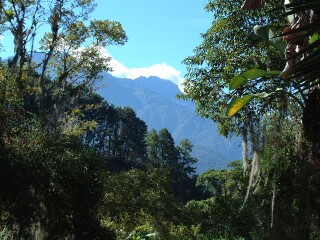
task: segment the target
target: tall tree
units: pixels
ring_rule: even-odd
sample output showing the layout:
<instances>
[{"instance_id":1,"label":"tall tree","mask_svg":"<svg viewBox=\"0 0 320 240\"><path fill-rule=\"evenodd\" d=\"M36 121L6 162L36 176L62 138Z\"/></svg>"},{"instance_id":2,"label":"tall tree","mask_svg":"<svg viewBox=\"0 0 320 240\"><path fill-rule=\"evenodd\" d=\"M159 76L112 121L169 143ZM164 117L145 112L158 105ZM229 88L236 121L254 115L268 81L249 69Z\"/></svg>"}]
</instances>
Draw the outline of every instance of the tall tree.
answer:
<instances>
[{"instance_id":1,"label":"tall tree","mask_svg":"<svg viewBox=\"0 0 320 240\"><path fill-rule=\"evenodd\" d=\"M219 130L222 135L233 133L237 135L243 135L244 145L243 163L247 170L251 169L252 178L255 182L259 177L259 171L260 157L263 153L263 144L257 144L264 136L258 133L265 131L261 128L266 117L274 111L286 112L288 95L282 93L274 96L279 100L270 104L270 99L266 98L260 102L253 100L248 108L230 118L225 114L233 99L239 99L244 102L254 98L253 94L262 95L277 88L291 89L285 82L281 82L276 74L272 74L270 70L284 67L283 53L279 52L275 46L264 40L253 29L258 25L266 25L276 33L280 33L285 22L282 6L283 2L279 0L269 2L265 7L257 11L245 11L241 9L243 1L228 2L217 0L212 0L206 5L206 10L213 13L213 22L211 27L206 33L202 34L203 43L195 49L195 55L187 58L184 61L188 69L184 86L185 88L183 98L192 99L197 105L197 112L203 116L210 118L218 123ZM246 167L248 155L248 143L251 143L252 152L255 157L251 168ZM267 69L266 74L258 69L253 67ZM255 79L256 74L260 76ZM267 35L269 40L269 31Z\"/></svg>"},{"instance_id":2,"label":"tall tree","mask_svg":"<svg viewBox=\"0 0 320 240\"><path fill-rule=\"evenodd\" d=\"M0 79L1 77L0 92L1 132L0 137L1 149L1 180L5 181L5 188L1 188L0 201L1 227L6 226L15 233L13 239L115 239L107 230L101 226L98 212L103 195L104 184L102 173L105 169L104 158L95 151L83 145L82 134L68 134L68 129L91 127L81 123L82 111L88 110L89 106L83 107L80 97L88 96L101 71L111 70L107 62L111 59L101 54L102 48L110 44L124 44L128 38L119 23L107 20L89 20L89 14L96 8L93 0L33 0L29 1L19 0L2 0L0 4L1 33L11 34L14 40L14 55L6 62L1 62ZM92 103L100 103L97 99ZM37 110L33 107L37 104Z\"/></svg>"},{"instance_id":3,"label":"tall tree","mask_svg":"<svg viewBox=\"0 0 320 240\"><path fill-rule=\"evenodd\" d=\"M170 170L171 171L176 168L178 167L178 154L177 150L175 146L174 140L170 132L165 128L159 131L158 136L159 146L158 150L159 162L161 166L166 168Z\"/></svg>"},{"instance_id":4,"label":"tall tree","mask_svg":"<svg viewBox=\"0 0 320 240\"><path fill-rule=\"evenodd\" d=\"M53 83L59 87L58 95L63 96L64 90L69 88L73 85L91 85L93 81L97 79L99 72L111 69L108 65L109 58L101 54L101 48L111 44L124 44L127 39L126 35L121 26L120 23L107 20L92 20L88 21L89 15L94 9L95 5L93 0L86 1L70 0L66 0L44 1L40 0L34 1L0 1L0 18L4 25L3 31L9 30L14 38L15 46L13 59L9 60L9 66L15 74L15 79L19 86L21 92L23 92L23 81L26 73L33 69L38 69L40 73L37 82L39 89L39 107L40 117L43 124L47 121L47 108L48 88L46 78L49 74ZM33 64L33 56L36 51L41 51L41 59L37 64ZM60 107L57 101L57 107ZM40 44L36 43L40 40Z\"/></svg>"},{"instance_id":5,"label":"tall tree","mask_svg":"<svg viewBox=\"0 0 320 240\"><path fill-rule=\"evenodd\" d=\"M239 87L237 91L228 91L231 79L236 75L246 70L259 66L265 69L281 69L284 65L282 54L277 51L273 46L267 44L256 35L253 30L255 25L264 25L271 24L269 27L279 34L285 21L282 8L283 0L272 1L264 8L258 11L245 11L241 9L243 1L240 0L229 2L217 0L212 0L207 3L206 10L212 13L213 17L212 26L202 35L203 41L194 51L194 56L189 57L184 60L188 70L184 87L185 94L181 97L193 100L197 105L197 112L204 117L210 118L219 123L219 130L224 135L228 135L231 131L241 135L242 129L255 122L259 122L261 114L268 110L264 104L252 104L241 114L239 114L232 119L228 118L225 114L229 100L234 96L240 97L246 94L255 93L261 93L269 89L274 89L275 84L279 84L278 78L268 76L267 81L248 81L248 87L244 88Z\"/></svg>"},{"instance_id":6,"label":"tall tree","mask_svg":"<svg viewBox=\"0 0 320 240\"><path fill-rule=\"evenodd\" d=\"M194 164L198 161L196 158L191 156L193 146L191 142L187 139L183 139L177 147L177 149L179 153L179 164L181 165L183 172L185 172L187 174L191 174L195 172L195 167L191 166Z\"/></svg>"},{"instance_id":7,"label":"tall tree","mask_svg":"<svg viewBox=\"0 0 320 240\"><path fill-rule=\"evenodd\" d=\"M159 165L159 141L158 134L156 130L157 129L153 129L147 134L146 138L147 146L147 155L148 161L152 162L151 163L150 166L155 166Z\"/></svg>"},{"instance_id":8,"label":"tall tree","mask_svg":"<svg viewBox=\"0 0 320 240\"><path fill-rule=\"evenodd\" d=\"M135 161L140 162L145 159L146 147L145 139L147 131L147 127L144 121L143 121L137 117L133 109L128 107L122 108L116 108L119 113L120 119L119 118L121 129L120 128L121 150L121 154L120 155L124 157L127 161Z\"/></svg>"},{"instance_id":9,"label":"tall tree","mask_svg":"<svg viewBox=\"0 0 320 240\"><path fill-rule=\"evenodd\" d=\"M111 158L116 158L120 161L123 161L130 165L136 165L143 164L146 157L146 143L147 127L144 121L138 118L134 110L128 107L117 107L110 105L98 95L90 93L82 100L82 105L78 112L84 113L80 119L85 131L85 141L88 146L95 148L103 154ZM84 124L82 123L92 123L90 124Z\"/></svg>"}]
</instances>

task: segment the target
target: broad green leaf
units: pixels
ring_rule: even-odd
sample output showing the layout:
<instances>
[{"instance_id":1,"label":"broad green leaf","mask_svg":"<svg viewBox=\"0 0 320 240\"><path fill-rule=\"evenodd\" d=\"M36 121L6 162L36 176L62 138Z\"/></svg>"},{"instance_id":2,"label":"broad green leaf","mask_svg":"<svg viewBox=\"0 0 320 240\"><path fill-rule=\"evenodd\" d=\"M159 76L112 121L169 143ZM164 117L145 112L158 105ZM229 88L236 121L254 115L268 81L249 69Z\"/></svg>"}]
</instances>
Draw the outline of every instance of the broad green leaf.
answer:
<instances>
[{"instance_id":1,"label":"broad green leaf","mask_svg":"<svg viewBox=\"0 0 320 240\"><path fill-rule=\"evenodd\" d=\"M230 90L233 90L241 86L242 86L248 82L248 79L244 77L240 74L239 74L235 76L230 80L229 87Z\"/></svg>"},{"instance_id":2,"label":"broad green leaf","mask_svg":"<svg viewBox=\"0 0 320 240\"><path fill-rule=\"evenodd\" d=\"M230 80L229 84L229 88L230 90L234 90L246 84L249 80L253 80L262 77L266 77L277 76L281 74L281 71L277 70L268 71L268 72L262 69L256 68L254 68L240 74L236 75Z\"/></svg>"},{"instance_id":3,"label":"broad green leaf","mask_svg":"<svg viewBox=\"0 0 320 240\"><path fill-rule=\"evenodd\" d=\"M284 53L287 45L285 41L280 36L276 36L272 30L270 28L269 33L269 40L275 48L279 50L280 52Z\"/></svg>"},{"instance_id":4,"label":"broad green leaf","mask_svg":"<svg viewBox=\"0 0 320 240\"><path fill-rule=\"evenodd\" d=\"M277 92L282 91L281 87L280 89L279 87L276 91L269 93L264 92L248 95L246 95L240 98L238 97L233 97L227 108L226 114L228 117L232 117L233 116L239 111L243 108L250 103L251 100L255 98L260 99L266 98L272 95Z\"/></svg>"},{"instance_id":5,"label":"broad green leaf","mask_svg":"<svg viewBox=\"0 0 320 240\"><path fill-rule=\"evenodd\" d=\"M269 29L269 27L261 25L258 25L254 26L254 32L259 36L267 43L269 44L270 43L277 49L281 52L284 53L286 46L286 44L282 37L277 37L271 29Z\"/></svg>"},{"instance_id":6,"label":"broad green leaf","mask_svg":"<svg viewBox=\"0 0 320 240\"><path fill-rule=\"evenodd\" d=\"M239 111L247 105L248 105L251 100L256 97L253 95L246 95L241 98L237 97L233 97L233 98L229 104L227 108L226 114L228 117L232 117L233 116Z\"/></svg>"},{"instance_id":7,"label":"broad green leaf","mask_svg":"<svg viewBox=\"0 0 320 240\"><path fill-rule=\"evenodd\" d=\"M271 70L273 71L268 71L266 76L276 76L280 75L282 71L278 70Z\"/></svg>"},{"instance_id":8,"label":"broad green leaf","mask_svg":"<svg viewBox=\"0 0 320 240\"><path fill-rule=\"evenodd\" d=\"M319 34L317 33L315 33L311 36L310 43L311 44L320 39L319 36Z\"/></svg>"},{"instance_id":9,"label":"broad green leaf","mask_svg":"<svg viewBox=\"0 0 320 240\"><path fill-rule=\"evenodd\" d=\"M255 69L251 69L243 73L244 76L249 79L252 80L265 76L266 76L267 72L266 71L262 69L258 69L254 68Z\"/></svg>"}]
</instances>

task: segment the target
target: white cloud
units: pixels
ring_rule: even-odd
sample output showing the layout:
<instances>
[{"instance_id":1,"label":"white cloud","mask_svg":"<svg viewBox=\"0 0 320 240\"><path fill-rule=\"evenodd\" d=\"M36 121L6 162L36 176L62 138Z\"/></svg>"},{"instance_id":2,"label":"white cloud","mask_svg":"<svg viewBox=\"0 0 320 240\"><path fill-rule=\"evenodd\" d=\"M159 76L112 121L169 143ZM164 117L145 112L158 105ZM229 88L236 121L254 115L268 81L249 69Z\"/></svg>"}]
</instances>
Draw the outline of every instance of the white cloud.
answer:
<instances>
[{"instance_id":1,"label":"white cloud","mask_svg":"<svg viewBox=\"0 0 320 240\"><path fill-rule=\"evenodd\" d=\"M171 66L170 66L165 63L155 64L151 66L147 67L133 68L129 68L125 66L110 55L110 54L105 48L101 48L101 53L105 56L111 57L110 65L113 69L112 75L118 77L131 79L135 79L141 76L146 77L154 76L159 77L163 79L169 80L178 85L180 90L183 91L182 84L185 79L181 77L181 73L177 70Z\"/></svg>"}]
</instances>

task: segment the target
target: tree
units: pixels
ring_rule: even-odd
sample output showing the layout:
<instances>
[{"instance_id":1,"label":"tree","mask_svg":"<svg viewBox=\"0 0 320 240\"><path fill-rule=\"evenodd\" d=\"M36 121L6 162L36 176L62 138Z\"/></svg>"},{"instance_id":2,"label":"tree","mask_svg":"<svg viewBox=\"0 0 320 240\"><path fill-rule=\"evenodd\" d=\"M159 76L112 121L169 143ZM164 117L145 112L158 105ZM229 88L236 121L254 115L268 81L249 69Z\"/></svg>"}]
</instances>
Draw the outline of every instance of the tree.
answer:
<instances>
[{"instance_id":1,"label":"tree","mask_svg":"<svg viewBox=\"0 0 320 240\"><path fill-rule=\"evenodd\" d=\"M42 132L38 126L30 120L11 130L10 137L6 139L5 132L0 139L6 141L1 149L3 158L1 162L1 189L0 193L1 217L1 226L6 226L14 232L15 239L34 239L37 235L41 239L67 238L86 239L114 239L112 234L105 228L101 227L98 211L103 199L104 187L102 172L105 168L103 159L93 151L85 148L78 139L60 135L52 136Z\"/></svg>"},{"instance_id":2,"label":"tree","mask_svg":"<svg viewBox=\"0 0 320 240\"><path fill-rule=\"evenodd\" d=\"M242 135L244 144L243 165L247 170L251 169L251 183L259 180L259 167L263 153L263 137L264 133L263 120L269 118L269 114L275 111L286 112L288 95L279 93L274 96L277 100L271 103L268 96L261 101L255 101L254 96L260 96L278 87L289 89L285 82L279 82L278 76L269 71L285 65L281 54L275 46L270 44L254 33L254 26L259 25L268 25L275 32L280 32L285 19L282 14L282 1L272 1L259 11L245 11L241 9L243 1L224 2L217 0L208 2L206 9L213 12L213 26L203 35L203 43L195 49L195 55L184 60L188 68L183 98L192 99L197 105L197 111L200 115L210 118L218 123L220 133L226 136L230 134ZM236 114L232 119L225 114L229 112L228 105L238 106L240 104L233 104L233 99L244 102L252 101L245 110ZM251 143L252 154L254 159L251 163L254 167L248 168L248 143ZM263 73L260 68L267 69ZM260 76L255 78L256 74Z\"/></svg>"},{"instance_id":3,"label":"tree","mask_svg":"<svg viewBox=\"0 0 320 240\"><path fill-rule=\"evenodd\" d=\"M146 143L147 127L144 121L138 118L134 110L128 107L117 107L110 105L98 95L89 92L81 98L78 110L81 117L79 119L85 133L83 137L87 146L94 148L107 157L112 161L118 161L125 165L128 167L143 165L146 158ZM90 124L83 124L85 123L92 123Z\"/></svg>"},{"instance_id":4,"label":"tree","mask_svg":"<svg viewBox=\"0 0 320 240\"><path fill-rule=\"evenodd\" d=\"M159 145L158 142L159 142L157 130L153 129L147 134L146 138L147 146L147 157L149 162L150 160L151 164L149 165L153 166L151 165L157 166L159 162L159 157L158 153L159 149Z\"/></svg>"},{"instance_id":5,"label":"tree","mask_svg":"<svg viewBox=\"0 0 320 240\"><path fill-rule=\"evenodd\" d=\"M154 128L149 132L147 136L147 155L150 162L151 167L158 167L167 169L171 172L180 169L178 161L179 154L178 150L175 145L174 140L170 132L165 128L157 132Z\"/></svg>"},{"instance_id":6,"label":"tree","mask_svg":"<svg viewBox=\"0 0 320 240\"><path fill-rule=\"evenodd\" d=\"M255 26L256 33L268 43L270 42L277 46L280 51L285 52L286 66L279 76L280 80L285 80L287 87L285 90L279 83L275 85L276 89L270 89L266 96L271 96L279 92L289 95L291 99L300 105L303 117L303 134L306 139L312 143L312 160L315 165L319 165L320 160L318 159L319 145L319 141L317 137L318 133L318 125L320 121L318 101L319 96L318 85L319 72L317 68L317 60L320 54L317 50L317 44L319 44L319 20L320 16L319 11L320 4L316 1L307 2L302 0L291 3L285 4L286 13L289 21L288 26L284 28L283 42L277 38L272 38L273 33L265 26ZM227 110L227 115L232 116L249 103L254 97L263 97L259 94L247 95L240 98L236 97L232 99ZM248 79L248 72L235 76L230 82L230 88L235 89L244 84L245 86ZM279 47L279 42L286 44L285 51ZM257 73L251 80L263 77Z\"/></svg>"},{"instance_id":7,"label":"tree","mask_svg":"<svg viewBox=\"0 0 320 240\"><path fill-rule=\"evenodd\" d=\"M268 45L254 34L253 27L258 24L263 25L270 23L270 28L277 32L281 31L282 24L286 20L282 17L283 9L281 11L282 1L273 1L260 11L245 11L241 10L242 1L227 2L218 0L209 1L205 9L213 13L213 24L207 32L202 34L203 42L195 50L195 55L187 58L184 61L187 67L188 71L184 85L184 90L185 94L180 97L184 98L191 99L197 104L197 112L203 116L218 122L220 131L224 135L233 132L237 134L241 134L243 129L252 123L259 122L260 115L277 106L267 106L263 103L253 104L242 113L231 119L225 116L226 110L230 99L234 96L240 97L247 94L256 93L262 93L268 89L274 89L275 84L279 84L278 78L268 76L267 81L249 81L246 88L239 87L235 92L228 91L230 80L236 75L246 70L259 66L265 69L276 69L280 66L284 66L284 62L281 54L272 46ZM279 99L286 97L282 95Z\"/></svg>"},{"instance_id":8,"label":"tree","mask_svg":"<svg viewBox=\"0 0 320 240\"><path fill-rule=\"evenodd\" d=\"M177 149L179 153L179 163L181 166L184 172L189 175L189 174L193 174L195 172L195 168L192 165L196 163L198 160L195 158L191 156L193 146L191 142L187 139L183 139L177 147Z\"/></svg>"},{"instance_id":9,"label":"tree","mask_svg":"<svg viewBox=\"0 0 320 240\"><path fill-rule=\"evenodd\" d=\"M168 170L171 182L171 187L176 197L179 201L186 202L192 198L196 198L201 198L199 191L195 186L195 179L193 175L195 168L193 168L192 164L196 163L197 159L191 156L192 149L192 145L190 141L186 139L182 140L179 146L175 146L175 144L171 134L167 129L162 129L158 132L154 129L148 133L146 140L147 144L147 170L158 169L158 168Z\"/></svg>"},{"instance_id":10,"label":"tree","mask_svg":"<svg viewBox=\"0 0 320 240\"><path fill-rule=\"evenodd\" d=\"M147 132L147 126L144 121L138 118L134 110L128 107L122 108L116 108L120 116L120 138L122 143L121 149L121 153L120 155L124 157L129 163L134 161L142 163L145 158L146 150L146 145L145 140Z\"/></svg>"},{"instance_id":11,"label":"tree","mask_svg":"<svg viewBox=\"0 0 320 240\"><path fill-rule=\"evenodd\" d=\"M318 140L316 136L318 132L317 124L319 115L318 106L319 100L317 87L318 73L315 69L317 65L319 54L316 47L319 42L317 37L319 32L318 1L294 1L286 6L287 14L291 20L289 27L285 28L286 22L284 18L275 16L277 9L284 9L280 1L270 1L262 8L261 1L245 0L244 9L252 9L258 7L258 11L245 11L235 7L231 9L231 5L238 6L236 2L223 4L218 1L210 1L206 8L215 11L213 27L203 36L204 41L195 51L196 55L185 60L189 68L186 84L186 97L194 100L198 105L198 110L201 114L219 122L223 134L233 131L244 135L244 143L246 147L249 138L252 144L253 156L247 196L252 185L258 185L262 172L257 166L261 164L267 155L266 148L271 145L267 136L275 123L280 131L283 121L288 121L293 130L295 124L301 126L299 122L295 121L303 111L303 119L304 131L299 131L294 150L294 157L290 157L291 164L295 164L297 188L293 190L296 194L296 200L299 204L297 215L301 223L293 235L301 239L308 239L310 235L310 222L312 218L310 210L310 178L313 173L309 165L305 160L307 155L311 153L313 160L317 165ZM284 29L284 39L287 44L285 56L287 63L284 67L284 56L278 43L282 41L277 35ZM273 146L273 150L269 159L278 159L279 146ZM273 239L282 239L279 234L274 232ZM247 43L252 44L251 38L255 44L253 48L249 48ZM245 31L244 36L235 27ZM233 116L233 119L225 119L226 115ZM247 106L243 111L238 112L243 106ZM254 28L256 36L250 34ZM271 70L280 70L284 68L283 72ZM247 159L246 151L243 159ZM278 195L274 191L273 198ZM311 150L308 140L312 143ZM282 165L281 171L286 172ZM287 139L287 144L293 144Z\"/></svg>"},{"instance_id":12,"label":"tree","mask_svg":"<svg viewBox=\"0 0 320 240\"><path fill-rule=\"evenodd\" d=\"M107 20L94 20L88 21L89 14L94 10L95 6L94 1L58 0L51 2L39 0L35 1L19 1L1 1L0 7L1 11L0 18L4 25L2 31L10 31L14 39L15 46L13 59L9 60L9 67L15 75L14 79L18 84L21 93L23 93L23 81L27 73L35 69L39 69L39 75L37 81L39 101L39 112L41 121L45 124L47 120L47 99L49 94L46 78L50 75L51 80L59 89L58 95L62 96L65 89L72 87L86 85L92 85L92 82L98 78L100 72L106 70L111 70L107 64L110 59L101 55L100 50L107 45L112 44L124 44L127 39L126 35L121 26L120 23ZM41 54L39 63L34 63L34 53L40 50ZM40 45L35 43L40 39ZM56 102L58 108L62 107ZM39 36L41 32L45 33L41 36Z\"/></svg>"},{"instance_id":13,"label":"tree","mask_svg":"<svg viewBox=\"0 0 320 240\"><path fill-rule=\"evenodd\" d=\"M184 60L188 70L184 87L185 94L180 97L187 99L192 99L197 105L197 111L200 115L209 118L218 123L219 132L225 136L233 133L243 137L243 167L248 170L248 143L251 143L252 153L255 157L252 163L256 167L252 168L252 179L257 180L259 175L255 169L259 169L260 158L263 153L263 144L257 144L258 142L263 143L263 129L261 129L264 118L269 118L268 114L277 111L286 112L288 99L290 94L278 93L271 97L278 99L270 104L270 96L265 94L277 88L288 90L291 88L285 82L281 82L277 76L280 72L275 73L271 70L284 67L283 54L277 50L276 46L265 41L254 32L254 26L259 25L268 25L275 33L280 32L285 21L281 9L282 1L272 1L259 11L245 11L241 9L243 1L224 2L217 0L208 2L206 10L213 12L213 25L206 33L202 34L203 40L202 44L195 49L195 55ZM252 100L244 111L236 113L233 118L228 117L226 113L240 105L239 102L248 102ZM260 102L254 98L265 96ZM260 67L267 70L262 72Z\"/></svg>"},{"instance_id":14,"label":"tree","mask_svg":"<svg viewBox=\"0 0 320 240\"><path fill-rule=\"evenodd\" d=\"M288 94L295 103L299 104L302 122L296 158L297 163L296 176L298 182L297 195L299 203L299 208L298 217L301 223L295 235L300 239L305 238L310 238L311 231L309 226L312 218L310 210L311 201L310 196L310 190L311 184L309 180L312 173L310 166L305 160L307 155L310 155L311 162L316 166L319 166L319 130L318 126L320 121L319 108L319 71L317 65L320 54L317 48L319 42L319 9L320 5L318 1L295 1L285 5L289 22L287 27L284 26L284 36L283 38L287 45L285 51L286 65L283 71L279 76L282 82L287 84L288 93L280 87L280 91ZM280 84L275 84L276 90L272 89L268 95L274 95L278 90ZM239 109L246 105L244 102ZM241 103L235 101L234 104Z\"/></svg>"},{"instance_id":15,"label":"tree","mask_svg":"<svg viewBox=\"0 0 320 240\"><path fill-rule=\"evenodd\" d=\"M152 170L147 173L137 169L132 170L108 177L107 181L112 183L108 185L105 197L104 211L106 224L111 225L115 228L117 234L123 238L128 237L128 235L136 230L143 230L149 233L156 233L156 239L174 239L171 232L172 225L181 223L181 216L184 216L183 223L189 218L184 213L183 206L177 202L172 192L170 185L170 179L168 173L165 169L156 169Z\"/></svg>"},{"instance_id":16,"label":"tree","mask_svg":"<svg viewBox=\"0 0 320 240\"><path fill-rule=\"evenodd\" d=\"M104 183L101 171L106 171L105 158L94 149L84 144L84 131L94 127L94 122L83 121L84 113L90 109L90 104L83 103L84 98L88 98L101 71L111 70L107 62L111 59L101 54L101 48L111 44L124 44L128 38L119 23L106 20L89 20L89 15L94 9L95 5L93 0L72 0L36 1L9 0L0 2L1 33L8 32L14 39L14 55L6 61L1 61L0 82L0 122L1 179L0 202L1 226L12 231L13 238L22 239L71 239L114 239L114 235L101 225L98 213L104 191ZM101 104L101 98L92 95L91 104Z\"/></svg>"},{"instance_id":17,"label":"tree","mask_svg":"<svg viewBox=\"0 0 320 240\"><path fill-rule=\"evenodd\" d=\"M291 18L289 18L290 24L284 37L287 43L287 51L291 54L286 54L287 64L287 68L284 70L285 76L299 92L304 101L304 105L302 106L303 114L303 129L305 138L311 142L311 161L320 168L320 142L318 137L319 133L320 115L319 98L320 100L319 82L320 72L317 66L320 55L318 47L320 40L319 36L320 32L320 4L318 0L308 1L299 0L286 5L287 13ZM289 51L295 48L298 49L291 52Z\"/></svg>"},{"instance_id":18,"label":"tree","mask_svg":"<svg viewBox=\"0 0 320 240\"><path fill-rule=\"evenodd\" d=\"M160 166L167 168L169 171L173 171L173 170L178 168L178 153L172 136L170 132L165 128L159 131L158 136L159 145L158 150L159 162Z\"/></svg>"}]
</instances>

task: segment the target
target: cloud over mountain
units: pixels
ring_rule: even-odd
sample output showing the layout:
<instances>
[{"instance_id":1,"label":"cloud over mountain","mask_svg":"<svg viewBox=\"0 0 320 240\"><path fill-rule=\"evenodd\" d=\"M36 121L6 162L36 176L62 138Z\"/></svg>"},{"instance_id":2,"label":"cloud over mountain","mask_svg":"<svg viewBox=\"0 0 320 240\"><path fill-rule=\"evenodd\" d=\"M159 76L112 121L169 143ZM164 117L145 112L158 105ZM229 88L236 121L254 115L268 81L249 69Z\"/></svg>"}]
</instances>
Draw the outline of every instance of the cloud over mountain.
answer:
<instances>
[{"instance_id":1,"label":"cloud over mountain","mask_svg":"<svg viewBox=\"0 0 320 240\"><path fill-rule=\"evenodd\" d=\"M111 57L110 65L113 69L112 75L116 77L131 79L135 79L141 77L148 77L155 76L160 78L169 80L178 85L180 90L182 90L181 84L183 83L184 79L185 78L181 77L181 72L180 72L173 67L164 62L162 63L158 63L151 66L145 67L133 68L129 68L125 66L120 62L113 57L112 56L105 48L101 48L101 53L106 56Z\"/></svg>"}]
</instances>

